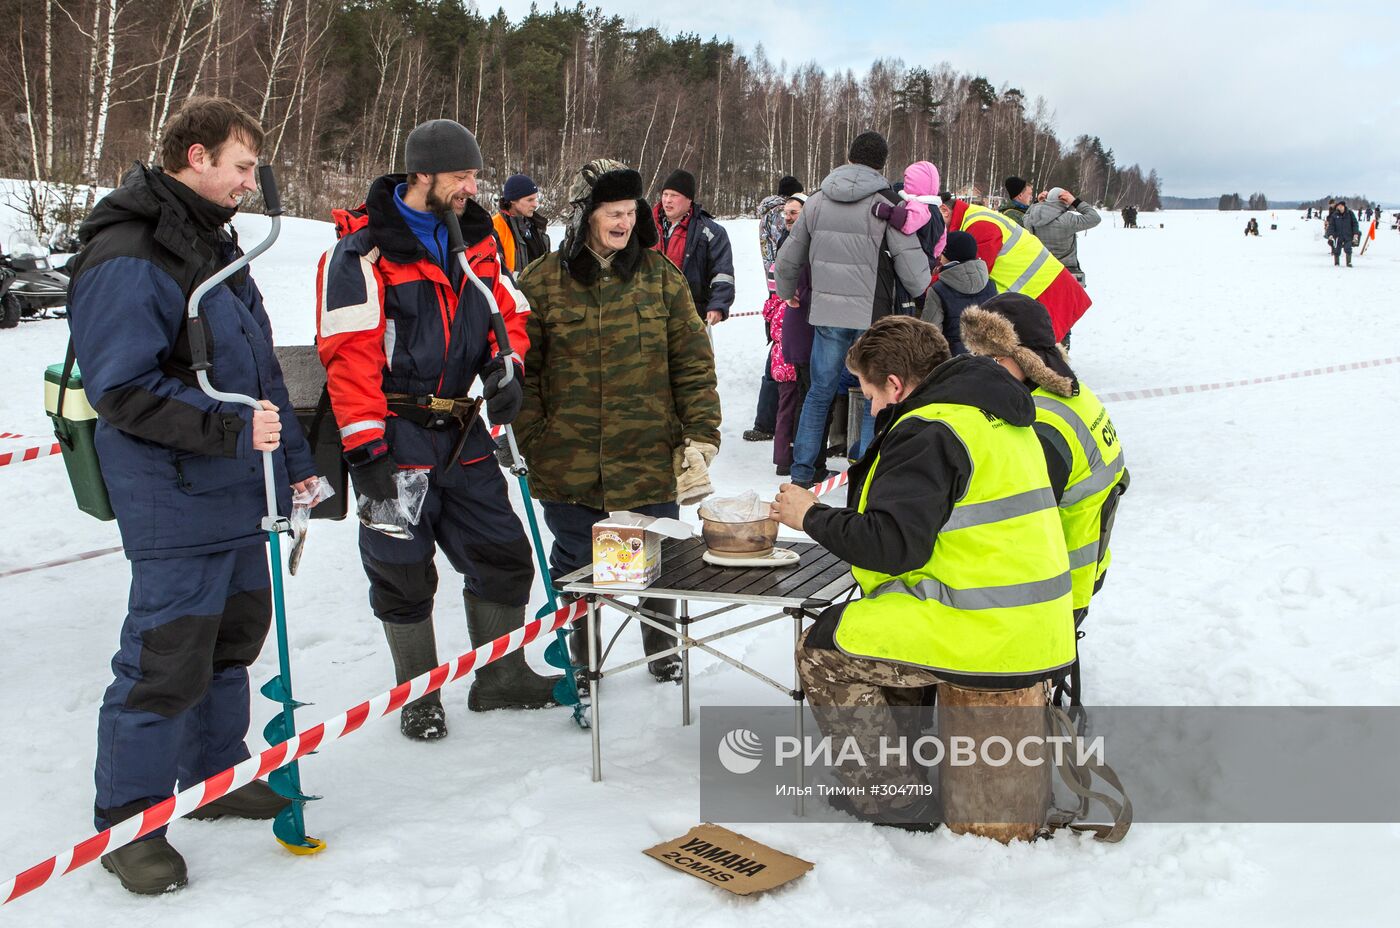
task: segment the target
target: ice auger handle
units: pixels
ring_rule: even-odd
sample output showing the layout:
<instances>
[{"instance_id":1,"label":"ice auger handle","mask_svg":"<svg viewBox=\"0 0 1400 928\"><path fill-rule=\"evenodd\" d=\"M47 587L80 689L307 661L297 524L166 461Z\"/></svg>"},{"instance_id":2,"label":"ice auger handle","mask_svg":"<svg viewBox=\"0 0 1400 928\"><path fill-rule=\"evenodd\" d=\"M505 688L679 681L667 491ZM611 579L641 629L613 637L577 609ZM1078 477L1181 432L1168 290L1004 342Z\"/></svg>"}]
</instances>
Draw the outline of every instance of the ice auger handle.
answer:
<instances>
[{"instance_id":1,"label":"ice auger handle","mask_svg":"<svg viewBox=\"0 0 1400 928\"><path fill-rule=\"evenodd\" d=\"M283 211L274 171L271 165L264 164L257 167L258 181L265 205L265 214L269 216L280 216Z\"/></svg>"}]
</instances>

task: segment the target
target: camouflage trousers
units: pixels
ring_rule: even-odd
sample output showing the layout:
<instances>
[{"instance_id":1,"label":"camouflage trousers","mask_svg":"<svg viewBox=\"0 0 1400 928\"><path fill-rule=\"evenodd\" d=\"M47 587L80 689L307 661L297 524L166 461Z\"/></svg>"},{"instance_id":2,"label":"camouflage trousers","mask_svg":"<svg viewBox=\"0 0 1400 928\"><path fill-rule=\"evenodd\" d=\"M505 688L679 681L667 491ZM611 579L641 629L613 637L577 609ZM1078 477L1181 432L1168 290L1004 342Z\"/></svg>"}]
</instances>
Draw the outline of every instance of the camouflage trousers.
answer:
<instances>
[{"instance_id":1,"label":"camouflage trousers","mask_svg":"<svg viewBox=\"0 0 1400 928\"><path fill-rule=\"evenodd\" d=\"M895 807L912 805L920 794L910 791L907 797L872 796L872 788L926 785L925 773L918 765L880 764L881 744L892 745L904 736L911 744L921 733L908 730L916 713L908 709L897 718L892 708L922 706L925 688L941 681L932 671L886 662L852 657L838 650L806 647L811 628L803 634L795 656L806 699L824 736L832 740L835 754L847 737L852 738L867 763L863 765L850 761L836 765L837 774L846 786L852 787L851 804L863 815L878 815Z\"/></svg>"}]
</instances>

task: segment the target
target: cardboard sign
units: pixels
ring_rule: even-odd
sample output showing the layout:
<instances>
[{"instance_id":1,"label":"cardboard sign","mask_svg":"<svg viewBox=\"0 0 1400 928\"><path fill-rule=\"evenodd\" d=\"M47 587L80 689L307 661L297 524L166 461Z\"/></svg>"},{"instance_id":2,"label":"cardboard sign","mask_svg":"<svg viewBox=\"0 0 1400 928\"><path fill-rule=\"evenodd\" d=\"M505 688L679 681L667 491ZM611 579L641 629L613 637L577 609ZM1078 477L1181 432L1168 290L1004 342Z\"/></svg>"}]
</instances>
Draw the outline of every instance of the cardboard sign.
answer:
<instances>
[{"instance_id":1,"label":"cardboard sign","mask_svg":"<svg viewBox=\"0 0 1400 928\"><path fill-rule=\"evenodd\" d=\"M813 863L782 853L724 828L707 823L694 828L686 835L645 850L645 854L673 868L704 880L734 894L745 896L769 890L800 877L813 867Z\"/></svg>"}]
</instances>

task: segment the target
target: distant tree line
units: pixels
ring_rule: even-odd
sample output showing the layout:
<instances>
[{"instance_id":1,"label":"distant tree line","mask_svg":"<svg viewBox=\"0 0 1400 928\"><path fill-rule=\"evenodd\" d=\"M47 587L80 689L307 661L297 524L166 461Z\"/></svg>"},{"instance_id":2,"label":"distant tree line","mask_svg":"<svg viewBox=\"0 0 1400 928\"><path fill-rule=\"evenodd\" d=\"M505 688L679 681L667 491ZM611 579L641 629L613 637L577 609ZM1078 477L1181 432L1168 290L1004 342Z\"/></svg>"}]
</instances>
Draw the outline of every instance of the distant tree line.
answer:
<instances>
[{"instance_id":1,"label":"distant tree line","mask_svg":"<svg viewBox=\"0 0 1400 928\"><path fill-rule=\"evenodd\" d=\"M797 174L810 188L843 159L849 139L868 127L884 132L891 144L890 177L896 180L906 164L926 158L939 165L946 189L978 197L999 196L1003 176L1018 174L1040 189L1058 185L1103 205L1159 208L1161 180L1153 169L1120 164L1097 136L1060 141L1051 104L980 76L884 58L862 73L824 71L815 61L795 66L770 62L762 48L740 55L731 42L629 26L624 19L581 4L533 11L514 24L501 12L487 16L456 0L0 0L0 119L0 171L58 183L113 185L133 160L152 160L157 130L186 97L200 92L237 98L269 131L264 157L278 167L287 208L295 215L324 215L328 207L355 201L378 172L402 168L403 137L422 119L454 117L476 131L485 156L483 202L515 171L529 172L542 187L546 212L561 212L567 181L585 160L605 154L639 168L651 192L672 168L685 167L697 176L701 202L718 214L748 213L784 173Z\"/></svg>"},{"instance_id":2,"label":"distant tree line","mask_svg":"<svg viewBox=\"0 0 1400 928\"><path fill-rule=\"evenodd\" d=\"M1245 209L1252 210L1269 210L1269 202L1265 194L1257 192L1250 195L1247 200L1242 199L1238 193L1226 194L1221 195L1218 202L1218 209L1222 211L1237 211Z\"/></svg>"},{"instance_id":3,"label":"distant tree line","mask_svg":"<svg viewBox=\"0 0 1400 928\"><path fill-rule=\"evenodd\" d=\"M1299 204L1299 208L1305 209L1310 206L1317 210L1325 210L1330 202L1344 200L1351 209L1364 208L1375 205L1376 201L1364 195L1335 196L1329 195L1324 197L1320 197L1312 201L1304 201Z\"/></svg>"}]
</instances>

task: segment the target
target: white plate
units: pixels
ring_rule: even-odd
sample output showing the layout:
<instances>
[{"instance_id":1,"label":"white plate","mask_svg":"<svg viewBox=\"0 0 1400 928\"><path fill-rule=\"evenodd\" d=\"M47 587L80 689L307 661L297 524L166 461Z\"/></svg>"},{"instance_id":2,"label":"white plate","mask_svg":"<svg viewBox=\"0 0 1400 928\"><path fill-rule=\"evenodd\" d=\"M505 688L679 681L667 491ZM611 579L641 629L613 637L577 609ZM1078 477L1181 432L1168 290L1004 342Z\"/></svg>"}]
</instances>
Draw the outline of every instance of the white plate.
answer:
<instances>
[{"instance_id":1,"label":"white plate","mask_svg":"<svg viewBox=\"0 0 1400 928\"><path fill-rule=\"evenodd\" d=\"M782 548L774 548L767 556L752 558L732 558L715 555L707 549L701 557L705 562L714 566L729 567L779 567L796 565L800 560L800 555L788 549Z\"/></svg>"}]
</instances>

